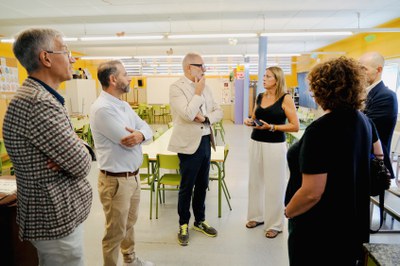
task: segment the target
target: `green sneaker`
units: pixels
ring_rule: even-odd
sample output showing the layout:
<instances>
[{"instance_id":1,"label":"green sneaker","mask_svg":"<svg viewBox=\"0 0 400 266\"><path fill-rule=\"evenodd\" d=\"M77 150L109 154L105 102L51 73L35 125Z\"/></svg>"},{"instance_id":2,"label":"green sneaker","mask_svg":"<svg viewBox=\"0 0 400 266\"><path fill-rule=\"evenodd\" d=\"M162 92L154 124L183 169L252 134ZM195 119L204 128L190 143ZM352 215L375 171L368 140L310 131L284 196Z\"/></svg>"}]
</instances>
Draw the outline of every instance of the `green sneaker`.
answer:
<instances>
[{"instance_id":1,"label":"green sneaker","mask_svg":"<svg viewBox=\"0 0 400 266\"><path fill-rule=\"evenodd\" d=\"M210 237L215 237L217 236L217 232L215 228L211 227L206 221L201 221L203 222L194 222L194 226L193 229L197 231L201 232Z\"/></svg>"},{"instance_id":2,"label":"green sneaker","mask_svg":"<svg viewBox=\"0 0 400 266\"><path fill-rule=\"evenodd\" d=\"M178 241L181 246L187 246L188 244L189 239L188 224L182 224L184 225L180 225L179 230L178 237Z\"/></svg>"}]
</instances>

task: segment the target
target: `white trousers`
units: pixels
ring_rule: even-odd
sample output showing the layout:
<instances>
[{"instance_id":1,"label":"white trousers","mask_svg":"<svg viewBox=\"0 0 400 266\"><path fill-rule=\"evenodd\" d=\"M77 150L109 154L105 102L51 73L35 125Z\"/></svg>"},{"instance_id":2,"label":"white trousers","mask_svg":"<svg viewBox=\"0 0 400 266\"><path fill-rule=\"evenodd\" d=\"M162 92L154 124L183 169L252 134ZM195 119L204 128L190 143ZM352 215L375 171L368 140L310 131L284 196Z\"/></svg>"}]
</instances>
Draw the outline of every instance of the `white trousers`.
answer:
<instances>
[{"instance_id":1,"label":"white trousers","mask_svg":"<svg viewBox=\"0 0 400 266\"><path fill-rule=\"evenodd\" d=\"M65 237L58 239L54 240L50 240L30 241L36 247L38 255L39 261L40 266L84 266L83 238L83 224L80 224L71 234Z\"/></svg>"},{"instance_id":2,"label":"white trousers","mask_svg":"<svg viewBox=\"0 0 400 266\"><path fill-rule=\"evenodd\" d=\"M271 143L255 141L251 139L249 147L249 165L248 208L248 221L255 221L260 222L264 221L264 230L273 229L279 231L283 231L284 219L284 195L287 182L287 163L286 159L287 147L286 142L278 143Z\"/></svg>"}]
</instances>

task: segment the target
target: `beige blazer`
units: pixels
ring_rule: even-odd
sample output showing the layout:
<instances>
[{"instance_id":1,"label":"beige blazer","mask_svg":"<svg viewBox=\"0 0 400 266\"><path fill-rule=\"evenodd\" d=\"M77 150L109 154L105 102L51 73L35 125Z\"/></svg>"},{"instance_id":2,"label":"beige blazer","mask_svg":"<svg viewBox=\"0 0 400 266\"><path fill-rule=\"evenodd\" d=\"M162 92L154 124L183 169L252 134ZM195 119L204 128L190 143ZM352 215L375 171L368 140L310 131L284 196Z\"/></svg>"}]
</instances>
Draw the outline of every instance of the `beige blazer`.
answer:
<instances>
[{"instance_id":1,"label":"beige blazer","mask_svg":"<svg viewBox=\"0 0 400 266\"><path fill-rule=\"evenodd\" d=\"M200 143L202 137L204 124L193 121L198 113L202 105L205 105L206 109L206 115L209 119L211 124L220 121L223 116L222 108L217 104L213 98L211 89L206 85L203 93L203 97L194 94L194 86L184 76L170 86L170 90L169 94L172 117L173 117L173 132L169 143L168 150L174 152L186 154L193 154L197 149Z\"/></svg>"}]
</instances>

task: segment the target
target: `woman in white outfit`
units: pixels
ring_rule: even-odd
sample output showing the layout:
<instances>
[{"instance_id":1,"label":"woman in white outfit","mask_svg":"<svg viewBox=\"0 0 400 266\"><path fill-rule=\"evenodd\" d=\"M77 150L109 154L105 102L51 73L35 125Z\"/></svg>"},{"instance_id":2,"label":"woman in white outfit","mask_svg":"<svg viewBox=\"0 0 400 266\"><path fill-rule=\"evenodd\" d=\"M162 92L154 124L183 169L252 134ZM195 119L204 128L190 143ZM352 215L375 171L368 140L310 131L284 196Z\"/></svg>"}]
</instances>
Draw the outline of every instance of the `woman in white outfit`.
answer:
<instances>
[{"instance_id":1,"label":"woman in white outfit","mask_svg":"<svg viewBox=\"0 0 400 266\"><path fill-rule=\"evenodd\" d=\"M281 68L275 66L267 68L263 79L264 83L265 92L258 94L252 116L244 121L245 125L253 127L249 149L250 156L249 157L249 182L248 221L246 225L247 228L254 228L260 225L264 225L265 235L268 238L274 238L282 231L284 222L284 195L286 184L287 171L286 156L287 149L285 132L296 132L299 128L299 123L296 112L296 108L293 99L286 91L286 86L284 74Z\"/></svg>"}]
</instances>

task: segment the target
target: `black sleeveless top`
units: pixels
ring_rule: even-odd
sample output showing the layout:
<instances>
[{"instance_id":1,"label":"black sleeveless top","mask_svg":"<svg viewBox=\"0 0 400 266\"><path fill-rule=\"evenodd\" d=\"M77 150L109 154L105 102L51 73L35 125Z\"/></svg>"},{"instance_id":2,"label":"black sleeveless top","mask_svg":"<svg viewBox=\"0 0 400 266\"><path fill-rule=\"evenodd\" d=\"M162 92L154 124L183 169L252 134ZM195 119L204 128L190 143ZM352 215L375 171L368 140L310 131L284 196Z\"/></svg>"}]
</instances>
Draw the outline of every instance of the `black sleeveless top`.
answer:
<instances>
[{"instance_id":1,"label":"black sleeveless top","mask_svg":"<svg viewBox=\"0 0 400 266\"><path fill-rule=\"evenodd\" d=\"M282 107L282 103L285 96L289 93L286 93L282 96L272 105L265 108L261 108L261 101L264 93L260 93L257 97L255 115L256 118L260 120L260 119L270 124L279 125L285 124L287 118L285 113ZM284 132L278 131L272 132L268 130L262 130L254 129L251 135L251 139L262 142L266 142L277 143L286 141L286 136Z\"/></svg>"}]
</instances>

